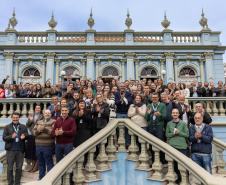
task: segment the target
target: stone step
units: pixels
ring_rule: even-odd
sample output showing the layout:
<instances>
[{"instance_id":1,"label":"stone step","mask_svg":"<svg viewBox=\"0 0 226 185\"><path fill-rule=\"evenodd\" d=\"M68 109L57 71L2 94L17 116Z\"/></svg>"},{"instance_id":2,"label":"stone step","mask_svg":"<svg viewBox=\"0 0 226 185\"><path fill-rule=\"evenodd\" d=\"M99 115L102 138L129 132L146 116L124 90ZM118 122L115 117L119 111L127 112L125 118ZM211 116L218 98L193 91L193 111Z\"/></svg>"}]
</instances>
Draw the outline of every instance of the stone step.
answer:
<instances>
[{"instance_id":1,"label":"stone step","mask_svg":"<svg viewBox=\"0 0 226 185\"><path fill-rule=\"evenodd\" d=\"M21 184L24 184L31 181L37 181L39 178L39 171L35 172L30 172L23 170L21 180Z\"/></svg>"}]
</instances>

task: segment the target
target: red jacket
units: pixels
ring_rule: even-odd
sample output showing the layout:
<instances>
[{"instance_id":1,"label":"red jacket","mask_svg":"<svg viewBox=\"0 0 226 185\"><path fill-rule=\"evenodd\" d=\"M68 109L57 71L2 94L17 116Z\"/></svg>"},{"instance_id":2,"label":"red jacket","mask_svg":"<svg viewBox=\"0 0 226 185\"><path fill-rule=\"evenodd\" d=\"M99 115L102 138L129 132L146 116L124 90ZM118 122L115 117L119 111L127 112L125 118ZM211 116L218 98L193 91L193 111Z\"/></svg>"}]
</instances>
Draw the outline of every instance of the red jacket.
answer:
<instances>
[{"instance_id":1,"label":"red jacket","mask_svg":"<svg viewBox=\"0 0 226 185\"><path fill-rule=\"evenodd\" d=\"M63 122L63 118L61 117L56 121L53 129L51 135L53 136L51 137L56 137L56 144L66 144L73 143L73 137L76 133L76 123L74 119L68 116L67 117ZM59 130L61 127L64 132L64 134L59 136L57 136L55 135L55 131L58 127Z\"/></svg>"}]
</instances>

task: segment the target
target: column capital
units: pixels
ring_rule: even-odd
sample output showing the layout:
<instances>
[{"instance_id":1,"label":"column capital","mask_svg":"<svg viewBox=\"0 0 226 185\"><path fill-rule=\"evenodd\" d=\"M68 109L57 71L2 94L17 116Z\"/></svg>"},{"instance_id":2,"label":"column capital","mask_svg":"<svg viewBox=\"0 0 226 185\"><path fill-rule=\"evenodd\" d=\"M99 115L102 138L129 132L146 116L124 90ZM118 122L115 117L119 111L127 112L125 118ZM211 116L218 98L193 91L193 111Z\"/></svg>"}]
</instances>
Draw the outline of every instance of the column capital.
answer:
<instances>
[{"instance_id":1,"label":"column capital","mask_svg":"<svg viewBox=\"0 0 226 185\"><path fill-rule=\"evenodd\" d=\"M168 52L164 53L164 56L167 58L172 58L176 55L175 54L174 52Z\"/></svg>"},{"instance_id":2,"label":"column capital","mask_svg":"<svg viewBox=\"0 0 226 185\"><path fill-rule=\"evenodd\" d=\"M205 60L205 58L199 58L199 62L203 64L203 63Z\"/></svg>"},{"instance_id":3,"label":"column capital","mask_svg":"<svg viewBox=\"0 0 226 185\"><path fill-rule=\"evenodd\" d=\"M46 59L42 59L40 60L43 65L45 65L46 61Z\"/></svg>"},{"instance_id":4,"label":"column capital","mask_svg":"<svg viewBox=\"0 0 226 185\"><path fill-rule=\"evenodd\" d=\"M108 54L107 59L108 61L112 61L114 59L113 54Z\"/></svg>"},{"instance_id":5,"label":"column capital","mask_svg":"<svg viewBox=\"0 0 226 185\"><path fill-rule=\"evenodd\" d=\"M83 58L80 60L82 61L82 65L85 65L86 61L86 60L87 59Z\"/></svg>"},{"instance_id":6,"label":"column capital","mask_svg":"<svg viewBox=\"0 0 226 185\"><path fill-rule=\"evenodd\" d=\"M54 58L56 55L56 53L52 52L48 52L43 55L43 56L48 58L46 59L54 59Z\"/></svg>"},{"instance_id":7,"label":"column capital","mask_svg":"<svg viewBox=\"0 0 226 185\"><path fill-rule=\"evenodd\" d=\"M164 58L160 58L160 63L163 64L164 64L164 63L166 59Z\"/></svg>"},{"instance_id":8,"label":"column capital","mask_svg":"<svg viewBox=\"0 0 226 185\"><path fill-rule=\"evenodd\" d=\"M29 61L33 61L34 58L32 53L28 53L27 56L27 60Z\"/></svg>"},{"instance_id":9,"label":"column capital","mask_svg":"<svg viewBox=\"0 0 226 185\"><path fill-rule=\"evenodd\" d=\"M179 60L178 58L174 58L173 60L175 65L178 65L176 64L180 61Z\"/></svg>"},{"instance_id":10,"label":"column capital","mask_svg":"<svg viewBox=\"0 0 226 185\"><path fill-rule=\"evenodd\" d=\"M132 58L137 57L137 54L134 52L126 52L123 56L127 58Z\"/></svg>"},{"instance_id":11,"label":"column capital","mask_svg":"<svg viewBox=\"0 0 226 185\"><path fill-rule=\"evenodd\" d=\"M204 52L202 55L201 53L201 57L209 58L210 59L211 58L212 59L213 54L214 56L214 52Z\"/></svg>"},{"instance_id":12,"label":"column capital","mask_svg":"<svg viewBox=\"0 0 226 185\"><path fill-rule=\"evenodd\" d=\"M74 59L74 57L72 53L69 53L67 57L68 61L73 61Z\"/></svg>"},{"instance_id":13,"label":"column capital","mask_svg":"<svg viewBox=\"0 0 226 185\"><path fill-rule=\"evenodd\" d=\"M120 59L123 66L124 64L125 66L126 59Z\"/></svg>"},{"instance_id":14,"label":"column capital","mask_svg":"<svg viewBox=\"0 0 226 185\"><path fill-rule=\"evenodd\" d=\"M57 65L61 64L60 63L60 59L58 58L56 59L55 60Z\"/></svg>"},{"instance_id":15,"label":"column capital","mask_svg":"<svg viewBox=\"0 0 226 185\"><path fill-rule=\"evenodd\" d=\"M99 64L100 60L100 58L95 58L94 60L96 63L96 65Z\"/></svg>"},{"instance_id":16,"label":"column capital","mask_svg":"<svg viewBox=\"0 0 226 185\"><path fill-rule=\"evenodd\" d=\"M138 65L139 59L137 58L135 59L134 60L135 64Z\"/></svg>"},{"instance_id":17,"label":"column capital","mask_svg":"<svg viewBox=\"0 0 226 185\"><path fill-rule=\"evenodd\" d=\"M14 55L14 52L4 52L3 55L6 59L13 59Z\"/></svg>"},{"instance_id":18,"label":"column capital","mask_svg":"<svg viewBox=\"0 0 226 185\"><path fill-rule=\"evenodd\" d=\"M152 54L148 53L147 56L147 61L151 61L153 58Z\"/></svg>"},{"instance_id":19,"label":"column capital","mask_svg":"<svg viewBox=\"0 0 226 185\"><path fill-rule=\"evenodd\" d=\"M93 59L95 57L97 57L97 54L93 52L88 52L83 55L84 58Z\"/></svg>"},{"instance_id":20,"label":"column capital","mask_svg":"<svg viewBox=\"0 0 226 185\"><path fill-rule=\"evenodd\" d=\"M18 65L19 65L19 63L20 59L16 58L14 58L15 64Z\"/></svg>"}]
</instances>

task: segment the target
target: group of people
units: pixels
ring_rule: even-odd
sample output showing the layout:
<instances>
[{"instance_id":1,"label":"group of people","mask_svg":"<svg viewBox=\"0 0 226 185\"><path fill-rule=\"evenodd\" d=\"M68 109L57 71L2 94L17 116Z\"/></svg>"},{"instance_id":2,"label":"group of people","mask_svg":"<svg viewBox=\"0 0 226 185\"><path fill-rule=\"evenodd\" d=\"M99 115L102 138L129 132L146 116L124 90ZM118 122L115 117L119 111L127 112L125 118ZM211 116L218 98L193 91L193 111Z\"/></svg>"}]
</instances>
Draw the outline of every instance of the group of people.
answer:
<instances>
[{"instance_id":1,"label":"group of people","mask_svg":"<svg viewBox=\"0 0 226 185\"><path fill-rule=\"evenodd\" d=\"M220 80L218 83L219 87L215 88L213 84L204 83L204 87L199 83L196 87L196 82L192 82L192 88L188 85L175 83L164 85L161 78L154 81L142 79L141 84L133 79L120 83L118 78L114 78L110 83L104 83L100 77L92 83L85 77L81 80L72 81L71 75L67 75L67 81L51 87L48 80L44 86L38 85L25 84L25 88L21 87L20 94L16 91L12 91L14 95L27 98L36 97L52 98L52 104L43 113L41 105L35 105L35 113L29 116L25 126L19 123L19 113L14 112L12 115L12 123L6 126L4 130L3 137L5 143L6 154L8 166L7 173L7 178L10 185L14 183L13 176L13 164L16 159L16 169L15 184L20 184L22 166L25 152L25 158L33 160L32 169L28 170L35 173L39 168L39 180L45 176L47 165L47 172L51 170L53 166L53 154L55 153L57 163L75 148L87 140L106 126L111 119L118 118L129 118L136 124L146 131L170 145L187 156L191 156L191 159L211 173L211 159L213 134L211 126L209 125L212 121L211 117L204 109L202 103L196 103L195 108L196 112L192 112L189 105L185 104L186 97L215 96L225 96L226 88ZM127 127L125 129L125 141L127 150L131 142ZM13 87L9 87L8 92L3 90L8 85L0 85L0 98L3 91L6 95ZM175 162L175 170L178 176L178 183L182 180L176 163ZM160 158L162 163L166 163L164 153L160 152ZM154 162L154 153L150 147L152 155L152 162ZM97 151L96 155L98 155L98 146Z\"/></svg>"}]
</instances>

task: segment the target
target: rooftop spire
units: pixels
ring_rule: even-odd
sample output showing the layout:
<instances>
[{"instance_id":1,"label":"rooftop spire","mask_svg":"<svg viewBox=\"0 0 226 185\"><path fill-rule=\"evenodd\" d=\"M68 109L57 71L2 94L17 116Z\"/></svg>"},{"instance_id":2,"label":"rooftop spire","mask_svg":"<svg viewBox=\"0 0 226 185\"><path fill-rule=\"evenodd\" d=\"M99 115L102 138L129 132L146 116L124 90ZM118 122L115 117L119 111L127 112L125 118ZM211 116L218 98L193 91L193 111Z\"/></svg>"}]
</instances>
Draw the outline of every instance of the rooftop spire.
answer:
<instances>
[{"instance_id":1,"label":"rooftop spire","mask_svg":"<svg viewBox=\"0 0 226 185\"><path fill-rule=\"evenodd\" d=\"M91 6L90 18L88 19L88 23L87 23L89 26L91 30L92 28L93 27L95 23L94 24L94 19L91 17L93 16L92 12L92 8Z\"/></svg>"},{"instance_id":2,"label":"rooftop spire","mask_svg":"<svg viewBox=\"0 0 226 185\"><path fill-rule=\"evenodd\" d=\"M170 23L171 22L167 20L166 13L166 9L164 15L164 19L161 23L162 25L165 29L165 30L169 27Z\"/></svg>"},{"instance_id":3,"label":"rooftop spire","mask_svg":"<svg viewBox=\"0 0 226 185\"><path fill-rule=\"evenodd\" d=\"M202 16L201 20L199 21L200 25L204 28L201 30L210 30L208 27L207 21L209 20L205 18L204 15L205 15L202 7L202 12L201 16Z\"/></svg>"},{"instance_id":4,"label":"rooftop spire","mask_svg":"<svg viewBox=\"0 0 226 185\"><path fill-rule=\"evenodd\" d=\"M9 23L12 27L13 31L14 29L14 28L17 24L18 22L16 18L14 17L16 16L15 12L15 8L14 6L13 15L12 13L13 17L9 19ZM9 29L9 25L8 28L6 29Z\"/></svg>"},{"instance_id":5,"label":"rooftop spire","mask_svg":"<svg viewBox=\"0 0 226 185\"><path fill-rule=\"evenodd\" d=\"M52 30L57 26L57 21L54 20L54 12L52 10L52 17L50 21L48 22L49 26L53 29Z\"/></svg>"},{"instance_id":6,"label":"rooftop spire","mask_svg":"<svg viewBox=\"0 0 226 185\"><path fill-rule=\"evenodd\" d=\"M125 22L125 24L128 28L129 30L130 28L130 27L132 24L132 19L130 18L129 9L127 9L127 18Z\"/></svg>"}]
</instances>

